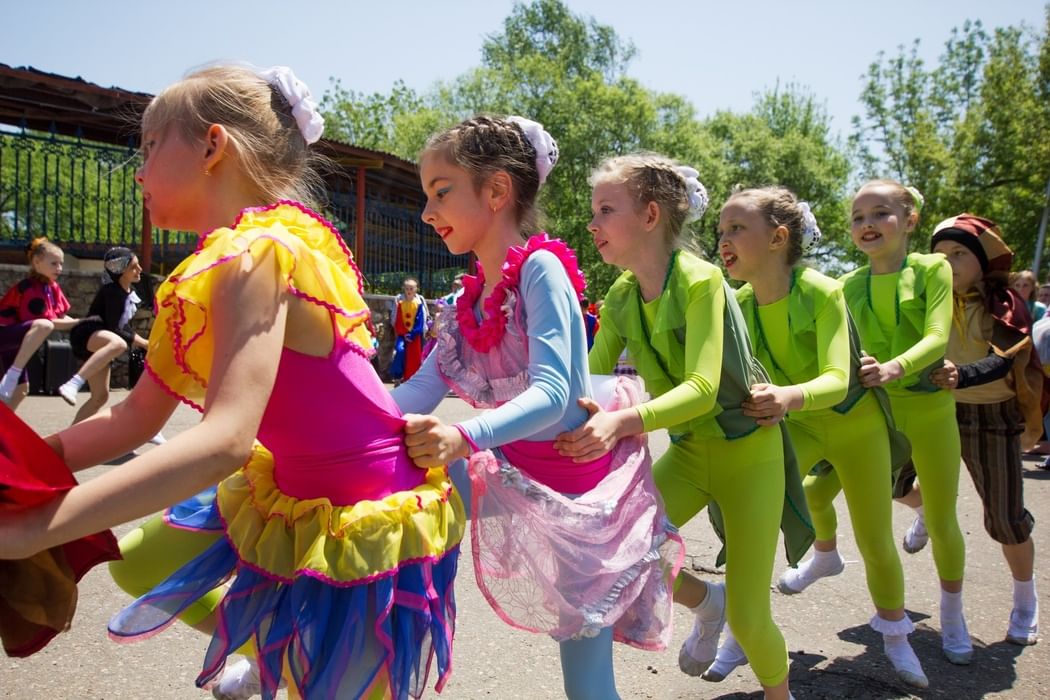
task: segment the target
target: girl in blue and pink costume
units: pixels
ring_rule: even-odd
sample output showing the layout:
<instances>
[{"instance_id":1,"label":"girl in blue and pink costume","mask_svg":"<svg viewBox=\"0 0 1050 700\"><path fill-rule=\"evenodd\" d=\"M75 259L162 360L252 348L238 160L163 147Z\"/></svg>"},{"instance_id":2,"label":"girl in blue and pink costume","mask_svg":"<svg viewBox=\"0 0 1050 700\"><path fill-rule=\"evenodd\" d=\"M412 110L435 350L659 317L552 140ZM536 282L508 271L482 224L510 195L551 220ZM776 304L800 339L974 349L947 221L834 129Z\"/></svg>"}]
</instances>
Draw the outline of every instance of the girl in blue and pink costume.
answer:
<instances>
[{"instance_id":1,"label":"girl in blue and pink costume","mask_svg":"<svg viewBox=\"0 0 1050 700\"><path fill-rule=\"evenodd\" d=\"M554 436L583 424L588 415L577 400L592 395L585 331L579 303L585 282L567 245L542 233L524 240L523 232L535 231L533 201L558 155L554 141L538 123L517 117L502 119L476 117L431 138L423 152L419 169L428 201L423 216L454 254L473 250L482 266L477 275L464 277L462 294L439 322L437 346L416 375L393 392L403 411L431 412L449 388L473 406L493 409L452 427L431 416L406 415L406 443L418 466L433 467L470 454L468 484L460 464L452 470L462 492L471 494L473 555L478 586L496 613L512 627L549 634L560 643L565 692L569 698L618 698L612 664L612 640L647 649L663 649L670 640L671 583L683 559L682 542L668 521L652 480L650 459L642 436L620 442L608 456L579 464L560 456L553 446ZM619 407L637 402L638 388L624 377L611 386L604 404Z\"/></svg>"},{"instance_id":2,"label":"girl in blue and pink costume","mask_svg":"<svg viewBox=\"0 0 1050 700\"><path fill-rule=\"evenodd\" d=\"M401 441L403 419L370 365L372 339L358 271L336 230L319 216L289 197L308 193L310 145L320 137L322 122L306 88L284 67L258 73L238 66L197 71L154 98L143 119L144 164L136 176L155 225L203 232L196 252L177 267L156 294L157 318L149 343L146 374L127 400L49 439L74 470L120 455L155 433L181 400L204 413L201 423L132 461L70 491L58 504L0 524L0 557L14 558L147 514L218 482L218 490L171 510L145 549L164 552L174 562L187 562L110 621L111 636L125 640L154 634L211 591L216 612L195 622L214 631L197 684L203 686L221 673L228 654L250 641L255 647L263 697L274 698L284 668L290 695L312 698L419 697L436 659L439 690L450 673L455 614L453 583L465 520L462 504L443 468L423 470L413 465ZM347 416L353 414L355 431L344 430ZM233 576L226 591L214 590Z\"/></svg>"}]
</instances>

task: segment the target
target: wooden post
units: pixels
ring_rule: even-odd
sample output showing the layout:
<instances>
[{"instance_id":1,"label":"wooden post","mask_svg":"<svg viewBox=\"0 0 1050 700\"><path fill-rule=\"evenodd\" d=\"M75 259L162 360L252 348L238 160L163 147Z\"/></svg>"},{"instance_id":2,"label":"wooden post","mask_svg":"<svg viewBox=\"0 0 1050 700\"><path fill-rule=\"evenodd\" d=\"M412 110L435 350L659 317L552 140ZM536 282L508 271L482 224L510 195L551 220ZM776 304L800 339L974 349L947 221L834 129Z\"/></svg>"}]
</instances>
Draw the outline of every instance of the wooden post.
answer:
<instances>
[{"instance_id":1,"label":"wooden post","mask_svg":"<svg viewBox=\"0 0 1050 700\"><path fill-rule=\"evenodd\" d=\"M365 209L366 167L357 167L356 190L356 233L354 249L354 258L359 269L364 270L365 230Z\"/></svg>"}]
</instances>

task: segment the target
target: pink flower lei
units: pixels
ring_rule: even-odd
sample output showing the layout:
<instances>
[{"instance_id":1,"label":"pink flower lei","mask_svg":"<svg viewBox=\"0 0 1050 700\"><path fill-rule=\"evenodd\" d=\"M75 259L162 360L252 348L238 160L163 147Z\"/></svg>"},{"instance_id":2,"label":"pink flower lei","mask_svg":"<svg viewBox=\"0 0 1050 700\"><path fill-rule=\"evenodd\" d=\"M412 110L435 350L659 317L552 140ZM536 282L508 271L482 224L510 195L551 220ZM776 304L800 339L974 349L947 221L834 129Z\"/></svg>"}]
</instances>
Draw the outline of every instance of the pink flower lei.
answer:
<instances>
[{"instance_id":1,"label":"pink flower lei","mask_svg":"<svg viewBox=\"0 0 1050 700\"><path fill-rule=\"evenodd\" d=\"M546 250L556 255L564 267L575 290L578 298L582 298L586 283L583 273L579 270L576 255L562 240L550 238L546 233L539 233L529 238L524 246L513 246L508 249L506 258L501 267L502 278L483 305L483 319L479 324L474 313L474 307L484 288L484 274L479 264L477 275L462 277L463 290L456 302L456 318L462 335L474 350L484 353L496 346L503 339L511 310L505 306L509 291L518 287L522 267L529 256L539 250Z\"/></svg>"}]
</instances>

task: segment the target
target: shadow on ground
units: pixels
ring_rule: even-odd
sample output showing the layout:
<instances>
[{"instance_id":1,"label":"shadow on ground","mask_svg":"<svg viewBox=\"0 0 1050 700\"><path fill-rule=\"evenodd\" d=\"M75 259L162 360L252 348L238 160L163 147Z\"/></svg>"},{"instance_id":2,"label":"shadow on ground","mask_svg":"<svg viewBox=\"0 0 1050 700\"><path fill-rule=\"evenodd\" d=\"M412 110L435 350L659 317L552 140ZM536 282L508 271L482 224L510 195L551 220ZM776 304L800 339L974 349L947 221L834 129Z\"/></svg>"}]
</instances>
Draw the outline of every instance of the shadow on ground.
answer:
<instances>
[{"instance_id":1,"label":"shadow on ground","mask_svg":"<svg viewBox=\"0 0 1050 700\"><path fill-rule=\"evenodd\" d=\"M1012 689L1017 677L1015 665L1024 648L1002 640L987 644L974 637L974 656L970 666L954 666L942 655L940 632L926 622L929 616L909 611L909 615L916 623L916 629L910 639L930 681L930 688L923 690L911 688L896 679L890 664L883 654L881 635L865 624L845 629L837 635L841 640L864 647L863 653L849 657L838 657L826 665L827 656L791 651L790 682L793 695L799 700L895 700L903 698L949 698L953 700L975 700L988 694ZM721 700L760 700L764 695L760 692L748 693L732 693L715 696Z\"/></svg>"}]
</instances>

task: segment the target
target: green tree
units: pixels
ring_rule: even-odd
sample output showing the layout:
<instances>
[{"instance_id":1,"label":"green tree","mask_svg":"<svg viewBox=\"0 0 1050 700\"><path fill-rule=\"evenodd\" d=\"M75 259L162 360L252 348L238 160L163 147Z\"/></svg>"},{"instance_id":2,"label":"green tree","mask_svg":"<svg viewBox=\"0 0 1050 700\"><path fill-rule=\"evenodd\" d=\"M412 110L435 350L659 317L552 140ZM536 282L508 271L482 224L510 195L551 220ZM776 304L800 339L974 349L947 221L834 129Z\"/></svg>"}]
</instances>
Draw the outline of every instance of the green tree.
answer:
<instances>
[{"instance_id":1,"label":"green tree","mask_svg":"<svg viewBox=\"0 0 1050 700\"><path fill-rule=\"evenodd\" d=\"M1050 167L1050 10L1047 5L1047 22L1040 33L1023 25L986 32L980 22L968 22L953 31L936 66L928 69L918 57L918 39L907 52L902 46L892 59L881 53L871 66L861 95L865 116L855 119L851 140L859 173L863 178L889 176L916 187L926 195L923 230L928 230L944 218L967 210L996 220L1016 253L1015 268L1030 266ZM912 246L923 250L928 244L928 236L915 236Z\"/></svg>"},{"instance_id":2,"label":"green tree","mask_svg":"<svg viewBox=\"0 0 1050 700\"><path fill-rule=\"evenodd\" d=\"M586 229L590 216L590 187L586 184L592 169L606 156L646 150L663 153L697 168L713 199L709 213L693 228L702 246L712 250L716 238L717 212L733 184L786 183L815 204L817 216L846 220L841 211L848 164L841 147L830 138L826 112L813 96L793 87L760 95L750 115L719 114L703 123L697 119L694 107L680 95L652 92L626 73L636 49L609 27L572 13L562 0L538 0L515 6L500 30L484 39L480 66L419 96L398 83L389 96L354 94L335 84L321 103L341 136L361 146L390 152L414 160L430 131L478 113L521 114L542 122L558 141L561 157L541 195L549 230L577 249L592 295L601 295L620 272L600 261Z\"/></svg>"}]
</instances>

